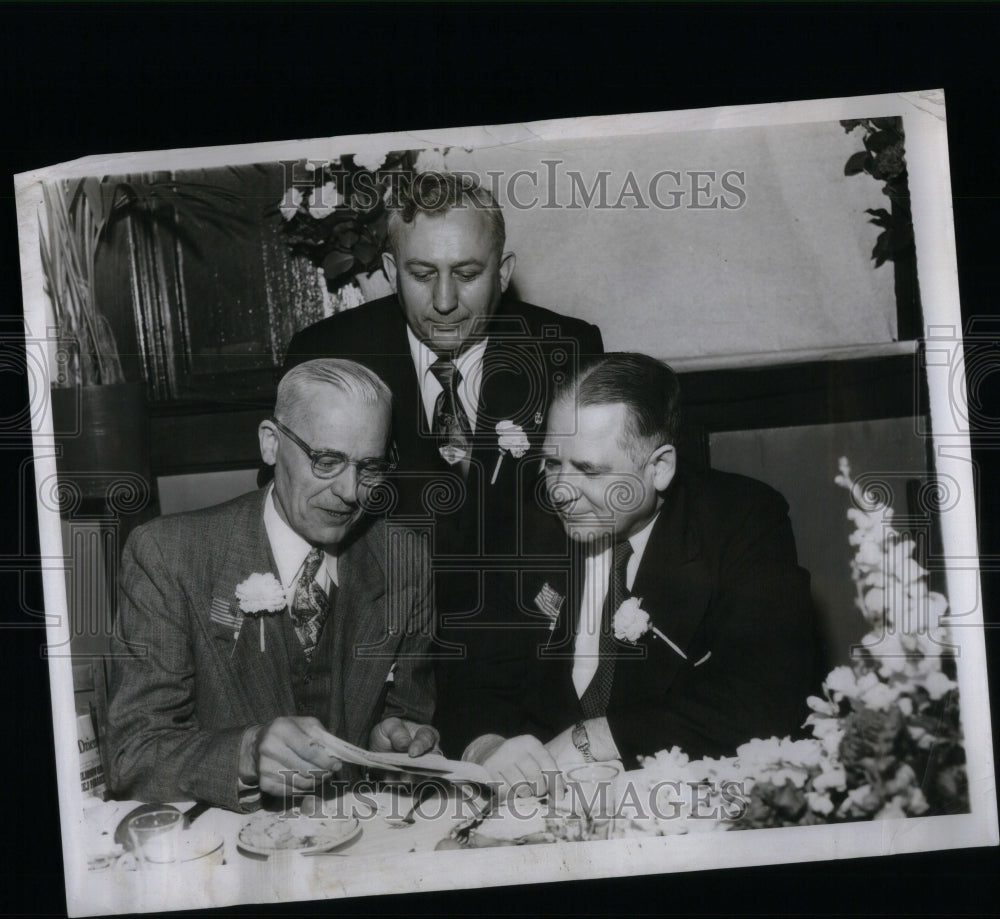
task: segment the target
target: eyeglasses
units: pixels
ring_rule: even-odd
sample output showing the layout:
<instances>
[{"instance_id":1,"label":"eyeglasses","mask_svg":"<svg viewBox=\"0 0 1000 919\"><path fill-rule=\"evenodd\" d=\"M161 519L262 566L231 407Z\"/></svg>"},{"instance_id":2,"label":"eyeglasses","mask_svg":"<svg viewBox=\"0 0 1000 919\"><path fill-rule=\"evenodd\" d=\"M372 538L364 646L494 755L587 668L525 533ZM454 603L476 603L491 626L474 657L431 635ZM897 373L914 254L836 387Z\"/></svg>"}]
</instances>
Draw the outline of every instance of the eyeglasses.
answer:
<instances>
[{"instance_id":1,"label":"eyeglasses","mask_svg":"<svg viewBox=\"0 0 1000 919\"><path fill-rule=\"evenodd\" d=\"M313 474L319 479L332 479L341 474L347 467L352 465L356 468L359 481L366 485L377 484L388 474L395 470L398 464L398 455L395 444L391 444L388 458L353 461L342 453L334 451L315 451L291 430L273 416L269 420L287 437L309 457Z\"/></svg>"}]
</instances>

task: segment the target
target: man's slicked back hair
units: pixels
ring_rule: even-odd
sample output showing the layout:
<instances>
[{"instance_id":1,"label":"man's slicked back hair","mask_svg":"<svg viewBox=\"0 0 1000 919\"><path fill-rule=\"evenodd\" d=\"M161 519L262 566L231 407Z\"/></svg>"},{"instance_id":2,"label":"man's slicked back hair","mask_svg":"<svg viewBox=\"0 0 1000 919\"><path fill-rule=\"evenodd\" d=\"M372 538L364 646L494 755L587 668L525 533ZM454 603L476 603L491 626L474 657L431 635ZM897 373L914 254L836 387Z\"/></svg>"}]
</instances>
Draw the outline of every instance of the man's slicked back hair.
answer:
<instances>
[{"instance_id":1,"label":"man's slicked back hair","mask_svg":"<svg viewBox=\"0 0 1000 919\"><path fill-rule=\"evenodd\" d=\"M578 407L617 404L622 404L627 408L624 429L625 442L620 445L638 462L645 458L639 454L666 444L676 445L680 424L680 387L676 374L668 365L647 355L630 352L611 352L585 361L555 392L554 400L574 400Z\"/></svg>"}]
</instances>

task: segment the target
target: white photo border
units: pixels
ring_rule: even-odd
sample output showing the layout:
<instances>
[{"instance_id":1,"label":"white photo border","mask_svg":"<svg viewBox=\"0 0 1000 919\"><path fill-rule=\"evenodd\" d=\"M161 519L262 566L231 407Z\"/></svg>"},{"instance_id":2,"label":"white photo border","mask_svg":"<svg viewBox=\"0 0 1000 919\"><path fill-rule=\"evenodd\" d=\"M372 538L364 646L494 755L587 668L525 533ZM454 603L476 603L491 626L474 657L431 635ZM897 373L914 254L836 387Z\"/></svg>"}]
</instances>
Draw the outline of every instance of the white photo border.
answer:
<instances>
[{"instance_id":1,"label":"white photo border","mask_svg":"<svg viewBox=\"0 0 1000 919\"><path fill-rule=\"evenodd\" d=\"M952 610L963 611L952 637L961 649L958 667L971 813L964 815L734 833L701 834L586 843L415 854L402 861L359 860L351 874L339 873L299 898L343 897L685 871L880 855L998 844L993 752L978 564L973 468L966 411L956 410L956 398L968 398L959 360L962 344L944 98L939 90L873 96L550 121L522 124L375 135L380 148L396 150L448 146L478 147L542 138L555 140L601 135L678 132L902 115L905 122L907 156L924 324L928 343L945 357L927 367L936 472L954 478L962 497L963 513L941 515L943 545L948 558L947 591ZM315 140L140 153L122 157L92 157L19 175L15 181L27 341L47 340L37 217L43 179L148 170L169 158L171 170L308 158L321 159L372 141L372 137L350 136ZM68 911L73 916L137 910L141 904L120 902L113 880L87 871L82 832L82 800L75 746L65 740L76 736L71 659L53 656L49 659ZM63 547L58 513L39 499L38 512L49 645L69 642ZM33 412L35 479L40 483L56 473L51 414ZM150 909L185 909L229 905L242 900L216 902L211 886L172 888L163 900L145 905ZM29 370L32 406L46 402L48 379Z\"/></svg>"}]
</instances>

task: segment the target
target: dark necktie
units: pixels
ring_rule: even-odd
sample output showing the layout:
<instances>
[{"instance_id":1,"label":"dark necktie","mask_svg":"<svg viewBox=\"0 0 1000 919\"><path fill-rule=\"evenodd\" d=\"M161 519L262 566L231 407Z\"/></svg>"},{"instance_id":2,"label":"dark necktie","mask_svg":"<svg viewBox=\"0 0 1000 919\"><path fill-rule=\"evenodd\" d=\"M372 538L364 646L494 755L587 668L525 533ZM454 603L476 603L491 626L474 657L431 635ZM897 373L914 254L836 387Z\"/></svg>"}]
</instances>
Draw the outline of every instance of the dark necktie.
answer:
<instances>
[{"instance_id":1,"label":"dark necktie","mask_svg":"<svg viewBox=\"0 0 1000 919\"><path fill-rule=\"evenodd\" d=\"M323 558L323 550L314 547L306 557L301 574L296 586L291 612L296 632L306 657L311 660L330 607L330 600L315 578Z\"/></svg>"},{"instance_id":2,"label":"dark necktie","mask_svg":"<svg viewBox=\"0 0 1000 919\"><path fill-rule=\"evenodd\" d=\"M472 430L468 417L458 397L457 388L461 381L461 374L453 362L446 358L440 358L429 368L443 388L435 403L432 432L439 438L439 449L443 458L451 465L469 457Z\"/></svg>"},{"instance_id":3,"label":"dark necktie","mask_svg":"<svg viewBox=\"0 0 1000 919\"><path fill-rule=\"evenodd\" d=\"M608 589L602 610L599 640L599 660L597 669L580 700L585 719L605 716L609 704L614 676L616 650L613 626L613 616L620 606L629 596L626 581L627 564L633 552L631 544L627 540L614 544L612 551L612 565Z\"/></svg>"}]
</instances>

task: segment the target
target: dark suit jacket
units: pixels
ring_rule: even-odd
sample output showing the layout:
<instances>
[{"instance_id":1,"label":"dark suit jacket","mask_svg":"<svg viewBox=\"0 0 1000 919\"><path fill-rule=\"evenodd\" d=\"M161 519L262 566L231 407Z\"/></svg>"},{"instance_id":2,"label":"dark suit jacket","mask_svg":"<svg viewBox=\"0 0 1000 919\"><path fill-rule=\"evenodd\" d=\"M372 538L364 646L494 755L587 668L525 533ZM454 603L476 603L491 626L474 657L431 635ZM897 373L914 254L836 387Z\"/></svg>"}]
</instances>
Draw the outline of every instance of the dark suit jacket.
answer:
<instances>
[{"instance_id":1,"label":"dark suit jacket","mask_svg":"<svg viewBox=\"0 0 1000 919\"><path fill-rule=\"evenodd\" d=\"M112 789L119 795L158 802L193 798L240 810L237 788L239 748L245 728L296 713L286 640L288 613L264 616L266 653L261 654L258 621L245 619L237 640L224 615L236 609L234 587L253 573L277 572L263 522L264 489L195 513L162 517L134 530L125 546L116 634L121 642L112 658L108 730ZM383 521L361 522L357 537L344 547L338 559L339 589L335 615L328 620L321 641L334 641L340 664L324 725L333 733L363 747L376 720L393 714L428 723L433 715L433 680L426 654L430 610L427 557L411 558L408 565L392 564L398 576L387 586L387 532Z\"/></svg>"},{"instance_id":2,"label":"dark suit jacket","mask_svg":"<svg viewBox=\"0 0 1000 919\"><path fill-rule=\"evenodd\" d=\"M795 545L784 499L766 485L742 476L707 470L679 473L672 482L641 561L631 592L656 626L684 652L686 660L650 631L633 645L616 642L618 656L607 716L612 733L627 766L635 766L635 756L677 746L694 757L732 755L740 744L755 737L796 734L807 714L806 697L817 688L818 646L809 593L809 573L797 566ZM534 733L545 742L584 716L572 680L574 639L582 591L582 558L547 577L547 583L565 598L553 631L549 632L537 610L529 611L543 578L529 576L523 598L528 650L521 639L520 653L533 662L534 679L526 677L517 720L511 695L479 705L495 719L493 725L480 722L469 735L494 731L501 734Z\"/></svg>"}]
</instances>

